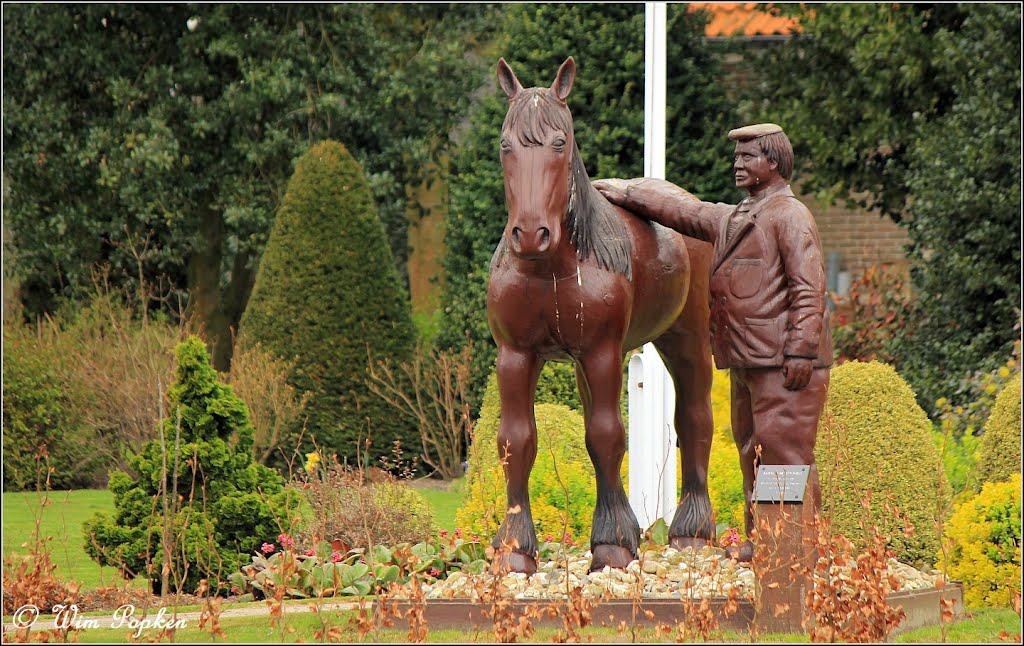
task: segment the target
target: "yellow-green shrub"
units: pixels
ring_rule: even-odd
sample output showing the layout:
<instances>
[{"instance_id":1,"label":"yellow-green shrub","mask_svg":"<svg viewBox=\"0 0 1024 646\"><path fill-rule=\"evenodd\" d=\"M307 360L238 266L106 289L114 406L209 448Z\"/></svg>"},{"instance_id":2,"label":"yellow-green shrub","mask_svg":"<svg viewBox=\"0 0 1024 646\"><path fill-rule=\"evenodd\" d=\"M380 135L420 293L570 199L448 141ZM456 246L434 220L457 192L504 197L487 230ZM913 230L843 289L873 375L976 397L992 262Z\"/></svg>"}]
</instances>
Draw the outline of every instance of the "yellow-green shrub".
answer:
<instances>
[{"instance_id":1,"label":"yellow-green shrub","mask_svg":"<svg viewBox=\"0 0 1024 646\"><path fill-rule=\"evenodd\" d=\"M543 541L547 534L560 539L566 530L574 540L585 540L589 537L596 496L596 486L593 468L585 446L584 423L581 415L568 407L558 404L537 404L535 410L538 432L538 452L529 483L531 509L539 537ZM507 500L504 475L499 461L497 435L500 419L500 406L496 378L492 375L484 396L480 417L474 428L466 482L466 499L456 514L456 524L464 530L489 537L493 536L505 515Z\"/></svg>"},{"instance_id":2,"label":"yellow-green shrub","mask_svg":"<svg viewBox=\"0 0 1024 646\"><path fill-rule=\"evenodd\" d=\"M432 508L426 497L420 492L410 487L401 481L385 481L373 483L373 503L384 509L400 510L406 518L406 527L410 534L407 542L417 542L428 539L435 532L435 527Z\"/></svg>"},{"instance_id":3,"label":"yellow-green shrub","mask_svg":"<svg viewBox=\"0 0 1024 646\"><path fill-rule=\"evenodd\" d=\"M939 567L948 566L947 574L953 579L964 582L964 602L967 607L989 606L1004 607L1009 605L1014 592L1020 592L1021 586L1022 533L1021 528L1021 473L1012 474L1008 481L984 484L980 493L958 506L945 527L944 537L948 558L939 552Z\"/></svg>"},{"instance_id":4,"label":"yellow-green shrub","mask_svg":"<svg viewBox=\"0 0 1024 646\"><path fill-rule=\"evenodd\" d=\"M910 387L891 366L878 362L851 361L832 368L827 403L821 417L815 454L821 481L823 513L832 518L834 531L842 533L859 545L866 540L872 525L877 525L889 539L888 547L904 562L931 564L939 544L934 521L949 500L948 485L940 483L940 458L931 437L931 422L917 403ZM885 504L893 505L907 521L902 521ZM913 535L905 536L906 522L914 526ZM870 508L865 510L861 502L870 494Z\"/></svg>"},{"instance_id":5,"label":"yellow-green shrub","mask_svg":"<svg viewBox=\"0 0 1024 646\"><path fill-rule=\"evenodd\" d=\"M981 455L978 467L978 482L1002 482L1021 472L1022 390L1022 378L1020 372L1003 388L997 397L990 417L984 428L984 434L981 439Z\"/></svg>"},{"instance_id":6,"label":"yellow-green shrub","mask_svg":"<svg viewBox=\"0 0 1024 646\"><path fill-rule=\"evenodd\" d=\"M738 452L732 435L731 418L731 388L728 370L714 370L711 394L712 408L715 428L708 468L708 487L711 504L716 516L716 523L719 528L738 528L741 534L745 531L744 524L744 510L745 502L743 490L743 481Z\"/></svg>"}]
</instances>

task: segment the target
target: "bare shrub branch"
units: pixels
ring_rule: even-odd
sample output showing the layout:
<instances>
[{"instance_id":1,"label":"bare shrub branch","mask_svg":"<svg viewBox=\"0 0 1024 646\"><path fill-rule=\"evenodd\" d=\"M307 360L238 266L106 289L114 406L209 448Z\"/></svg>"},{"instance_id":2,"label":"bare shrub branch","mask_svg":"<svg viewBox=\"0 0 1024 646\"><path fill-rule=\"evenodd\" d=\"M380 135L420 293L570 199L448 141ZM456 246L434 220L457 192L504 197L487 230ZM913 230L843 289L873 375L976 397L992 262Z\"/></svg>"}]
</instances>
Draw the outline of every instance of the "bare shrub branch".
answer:
<instances>
[{"instance_id":1,"label":"bare shrub branch","mask_svg":"<svg viewBox=\"0 0 1024 646\"><path fill-rule=\"evenodd\" d=\"M236 345L227 379L234 391L247 405L254 430L254 458L265 466L281 445L289 444L298 439L287 435L289 430L301 416L311 396L309 392L301 394L287 382L288 375L292 374L295 364L272 354L258 342L252 345L242 344Z\"/></svg>"},{"instance_id":2,"label":"bare shrub branch","mask_svg":"<svg viewBox=\"0 0 1024 646\"><path fill-rule=\"evenodd\" d=\"M457 354L436 350L428 350L419 345L412 359L393 368L388 360L369 362L367 385L371 391L402 413L411 416L417 423L420 436L423 461L446 481L463 476L462 460L469 442L471 425L468 391L470 373L471 347L467 347Z\"/></svg>"}]
</instances>

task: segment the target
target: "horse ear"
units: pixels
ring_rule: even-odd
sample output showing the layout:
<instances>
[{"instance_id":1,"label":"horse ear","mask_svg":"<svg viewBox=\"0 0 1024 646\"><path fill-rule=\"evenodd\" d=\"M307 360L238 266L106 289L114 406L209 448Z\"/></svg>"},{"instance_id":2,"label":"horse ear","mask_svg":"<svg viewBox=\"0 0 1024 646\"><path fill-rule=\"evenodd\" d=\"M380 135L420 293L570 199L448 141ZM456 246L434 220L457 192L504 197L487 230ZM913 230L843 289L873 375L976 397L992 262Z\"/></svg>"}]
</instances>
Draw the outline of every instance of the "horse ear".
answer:
<instances>
[{"instance_id":1,"label":"horse ear","mask_svg":"<svg viewBox=\"0 0 1024 646\"><path fill-rule=\"evenodd\" d=\"M503 57L499 59L497 70L499 83L502 88L510 100L514 99L523 88L519 81Z\"/></svg>"},{"instance_id":2,"label":"horse ear","mask_svg":"<svg viewBox=\"0 0 1024 646\"><path fill-rule=\"evenodd\" d=\"M576 66L573 57L569 56L563 63L558 72L555 80L551 88L559 100L564 103L572 88L576 73Z\"/></svg>"}]
</instances>

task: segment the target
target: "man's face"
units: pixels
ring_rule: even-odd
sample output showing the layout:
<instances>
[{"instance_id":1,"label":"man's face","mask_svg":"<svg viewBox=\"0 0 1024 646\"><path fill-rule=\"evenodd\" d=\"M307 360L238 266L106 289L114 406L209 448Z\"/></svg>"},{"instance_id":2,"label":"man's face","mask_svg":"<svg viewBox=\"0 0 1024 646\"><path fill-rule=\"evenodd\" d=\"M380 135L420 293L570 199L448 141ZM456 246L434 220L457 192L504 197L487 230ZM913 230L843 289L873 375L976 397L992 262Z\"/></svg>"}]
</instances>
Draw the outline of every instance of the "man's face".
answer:
<instances>
[{"instance_id":1,"label":"man's face","mask_svg":"<svg viewBox=\"0 0 1024 646\"><path fill-rule=\"evenodd\" d=\"M761 186L765 186L777 170L777 162L769 161L765 156L756 140L747 141L738 141L735 146L734 166L735 186L743 189L754 190Z\"/></svg>"}]
</instances>

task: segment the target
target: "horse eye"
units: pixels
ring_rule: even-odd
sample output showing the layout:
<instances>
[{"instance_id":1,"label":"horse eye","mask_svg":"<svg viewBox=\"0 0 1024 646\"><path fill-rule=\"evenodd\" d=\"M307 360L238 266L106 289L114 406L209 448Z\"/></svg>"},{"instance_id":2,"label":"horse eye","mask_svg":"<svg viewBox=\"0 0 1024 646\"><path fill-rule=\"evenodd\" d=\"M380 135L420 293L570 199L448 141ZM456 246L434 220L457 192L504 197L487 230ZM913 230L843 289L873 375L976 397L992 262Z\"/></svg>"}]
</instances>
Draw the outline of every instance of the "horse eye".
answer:
<instances>
[{"instance_id":1,"label":"horse eye","mask_svg":"<svg viewBox=\"0 0 1024 646\"><path fill-rule=\"evenodd\" d=\"M566 143L565 138L559 137L553 141L552 145L556 150L561 151L564 147Z\"/></svg>"},{"instance_id":2,"label":"horse eye","mask_svg":"<svg viewBox=\"0 0 1024 646\"><path fill-rule=\"evenodd\" d=\"M500 143L500 147L502 152L509 152L511 149L511 145L507 138L502 138Z\"/></svg>"}]
</instances>

